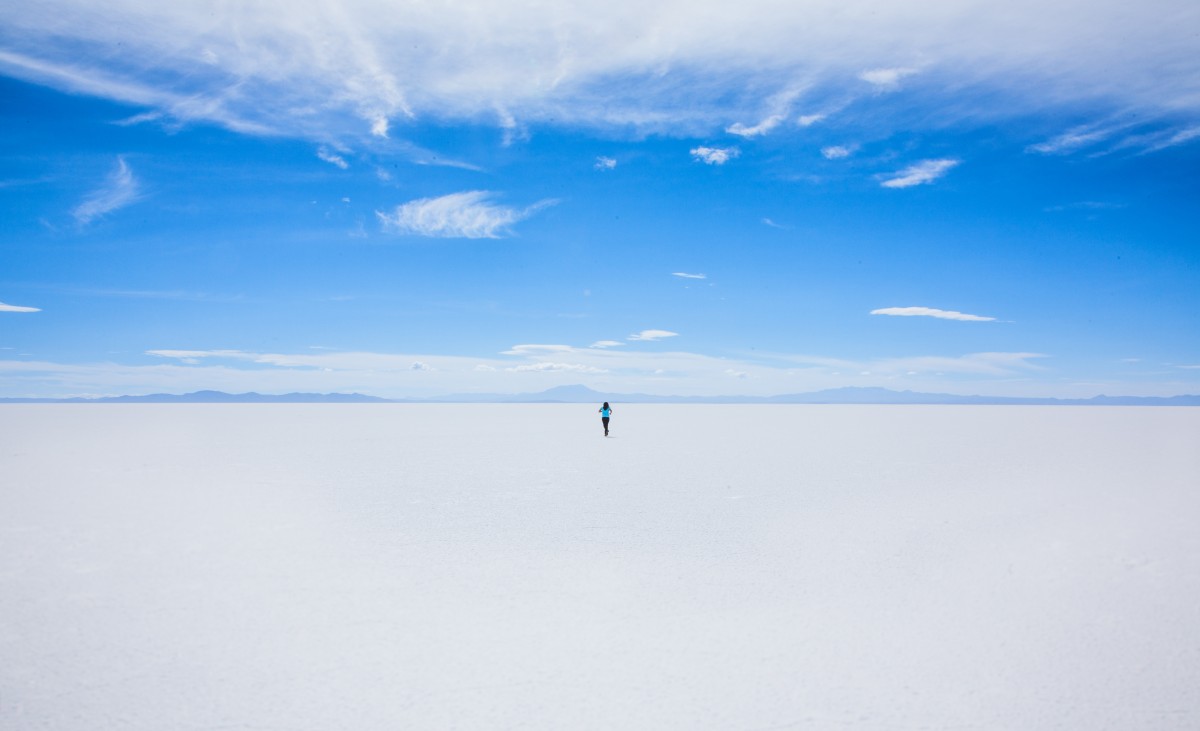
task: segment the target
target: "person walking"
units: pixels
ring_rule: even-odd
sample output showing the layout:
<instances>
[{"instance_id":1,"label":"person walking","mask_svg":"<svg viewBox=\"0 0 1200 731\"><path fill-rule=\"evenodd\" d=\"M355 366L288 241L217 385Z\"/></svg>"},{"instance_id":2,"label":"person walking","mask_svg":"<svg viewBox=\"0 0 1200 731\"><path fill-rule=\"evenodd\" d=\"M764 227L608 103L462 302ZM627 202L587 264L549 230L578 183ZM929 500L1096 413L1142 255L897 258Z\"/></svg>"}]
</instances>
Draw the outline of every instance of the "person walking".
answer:
<instances>
[{"instance_id":1,"label":"person walking","mask_svg":"<svg viewBox=\"0 0 1200 731\"><path fill-rule=\"evenodd\" d=\"M609 434L609 423L612 410L608 402L604 402L599 411L601 415L604 429L604 434L607 438Z\"/></svg>"}]
</instances>

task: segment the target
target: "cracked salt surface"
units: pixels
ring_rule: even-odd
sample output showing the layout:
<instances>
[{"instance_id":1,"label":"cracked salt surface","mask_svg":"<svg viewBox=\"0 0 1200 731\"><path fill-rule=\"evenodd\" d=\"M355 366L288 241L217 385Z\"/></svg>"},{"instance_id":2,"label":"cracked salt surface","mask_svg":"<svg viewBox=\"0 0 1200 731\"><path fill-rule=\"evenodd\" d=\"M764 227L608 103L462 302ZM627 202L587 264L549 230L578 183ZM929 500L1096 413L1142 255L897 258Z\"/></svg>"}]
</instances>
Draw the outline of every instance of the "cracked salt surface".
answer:
<instances>
[{"instance_id":1,"label":"cracked salt surface","mask_svg":"<svg viewBox=\"0 0 1200 731\"><path fill-rule=\"evenodd\" d=\"M619 405L608 441L590 405L4 405L0 409L0 727L7 729L540 729L1188 729L1200 727L1200 449L1200 408Z\"/></svg>"}]
</instances>

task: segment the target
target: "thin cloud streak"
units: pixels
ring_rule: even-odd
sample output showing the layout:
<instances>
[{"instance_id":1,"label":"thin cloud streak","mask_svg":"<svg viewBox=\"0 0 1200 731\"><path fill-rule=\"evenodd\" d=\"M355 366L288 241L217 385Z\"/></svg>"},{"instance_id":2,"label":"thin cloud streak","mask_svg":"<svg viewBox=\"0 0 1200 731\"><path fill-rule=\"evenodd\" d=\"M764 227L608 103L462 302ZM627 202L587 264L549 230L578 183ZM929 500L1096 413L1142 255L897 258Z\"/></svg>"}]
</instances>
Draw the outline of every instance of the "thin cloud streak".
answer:
<instances>
[{"instance_id":1,"label":"thin cloud streak","mask_svg":"<svg viewBox=\"0 0 1200 731\"><path fill-rule=\"evenodd\" d=\"M40 308L24 306L11 305L1 302L0 303L0 312L26 313L41 312Z\"/></svg>"},{"instance_id":2,"label":"thin cloud streak","mask_svg":"<svg viewBox=\"0 0 1200 731\"><path fill-rule=\"evenodd\" d=\"M118 157L118 168L110 175L105 185L88 195L72 212L72 216L82 225L87 225L97 218L129 205L138 200L140 196L139 184L123 157Z\"/></svg>"},{"instance_id":3,"label":"thin cloud streak","mask_svg":"<svg viewBox=\"0 0 1200 731\"><path fill-rule=\"evenodd\" d=\"M924 307L890 307L872 310L870 314L875 315L902 316L918 316L963 321L995 321L996 318L963 313L955 311Z\"/></svg>"},{"instance_id":4,"label":"thin cloud streak","mask_svg":"<svg viewBox=\"0 0 1200 731\"><path fill-rule=\"evenodd\" d=\"M664 330L651 329L630 335L627 339L631 341L656 341L666 338L678 336L678 333Z\"/></svg>"},{"instance_id":5,"label":"thin cloud streak","mask_svg":"<svg viewBox=\"0 0 1200 731\"><path fill-rule=\"evenodd\" d=\"M746 138L750 138L765 135L777 127L784 121L785 115L779 114L770 116L753 126L747 126L741 123L736 123L725 129L727 133Z\"/></svg>"},{"instance_id":6,"label":"thin cloud streak","mask_svg":"<svg viewBox=\"0 0 1200 731\"><path fill-rule=\"evenodd\" d=\"M344 158L325 147L322 147L317 150L317 157L321 160L329 163L344 170L350 166Z\"/></svg>"},{"instance_id":7,"label":"thin cloud streak","mask_svg":"<svg viewBox=\"0 0 1200 731\"><path fill-rule=\"evenodd\" d=\"M881 182L882 187L893 188L906 188L918 185L929 184L944 176L949 170L958 165L961 161L954 159L933 159L919 162L893 174L893 176Z\"/></svg>"},{"instance_id":8,"label":"thin cloud streak","mask_svg":"<svg viewBox=\"0 0 1200 731\"><path fill-rule=\"evenodd\" d=\"M1084 125L1072 129L1043 142L1029 145L1025 151L1045 155L1065 155L1108 139L1121 130L1124 126L1110 126Z\"/></svg>"},{"instance_id":9,"label":"thin cloud streak","mask_svg":"<svg viewBox=\"0 0 1200 731\"><path fill-rule=\"evenodd\" d=\"M421 198L399 205L392 214L376 211L384 232L400 235L413 235L438 238L501 238L511 235L511 227L542 209L557 202L551 199L544 200L524 209L518 209L490 202L495 194L489 191L467 191L434 198Z\"/></svg>"}]
</instances>

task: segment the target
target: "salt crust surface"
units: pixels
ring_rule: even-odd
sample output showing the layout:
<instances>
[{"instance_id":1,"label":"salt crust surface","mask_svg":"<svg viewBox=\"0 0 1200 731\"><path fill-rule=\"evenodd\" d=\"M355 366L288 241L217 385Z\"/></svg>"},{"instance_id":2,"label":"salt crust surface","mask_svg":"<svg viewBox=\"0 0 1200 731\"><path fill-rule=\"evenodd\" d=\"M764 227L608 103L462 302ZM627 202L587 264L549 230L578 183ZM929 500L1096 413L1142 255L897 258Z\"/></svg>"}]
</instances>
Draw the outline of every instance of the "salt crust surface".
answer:
<instances>
[{"instance_id":1,"label":"salt crust surface","mask_svg":"<svg viewBox=\"0 0 1200 731\"><path fill-rule=\"evenodd\" d=\"M1200 722L1200 409L1144 408L614 405L613 438L605 440L593 405L4 405L0 416L0 727L17 730L401 729L1195 729Z\"/></svg>"}]
</instances>

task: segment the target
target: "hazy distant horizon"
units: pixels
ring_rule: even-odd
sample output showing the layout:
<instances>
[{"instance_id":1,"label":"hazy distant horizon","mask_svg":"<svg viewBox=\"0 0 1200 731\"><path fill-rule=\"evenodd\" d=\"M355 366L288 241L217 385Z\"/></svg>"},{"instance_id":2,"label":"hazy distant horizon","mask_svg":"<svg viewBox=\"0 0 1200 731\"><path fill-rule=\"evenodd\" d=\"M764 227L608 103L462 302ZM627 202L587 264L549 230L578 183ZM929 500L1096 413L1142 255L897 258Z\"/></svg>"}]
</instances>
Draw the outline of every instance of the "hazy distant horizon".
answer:
<instances>
[{"instance_id":1,"label":"hazy distant horizon","mask_svg":"<svg viewBox=\"0 0 1200 731\"><path fill-rule=\"evenodd\" d=\"M77 403L100 402L153 403L577 403L611 400L628 403L795 404L867 404L1062 405L1147 405L1200 406L1200 395L1182 394L1169 397L1146 397L1100 394L1088 399L1065 399L1026 397L994 397L975 394L940 394L873 388L846 387L815 392L758 396L723 394L712 396L602 392L578 383L531 393L491 394L485 393L438 394L425 397L385 398L359 393L267 393L249 392L238 394L208 390L179 394L158 393L154 394L58 398L48 397L0 398L0 403Z\"/></svg>"}]
</instances>

